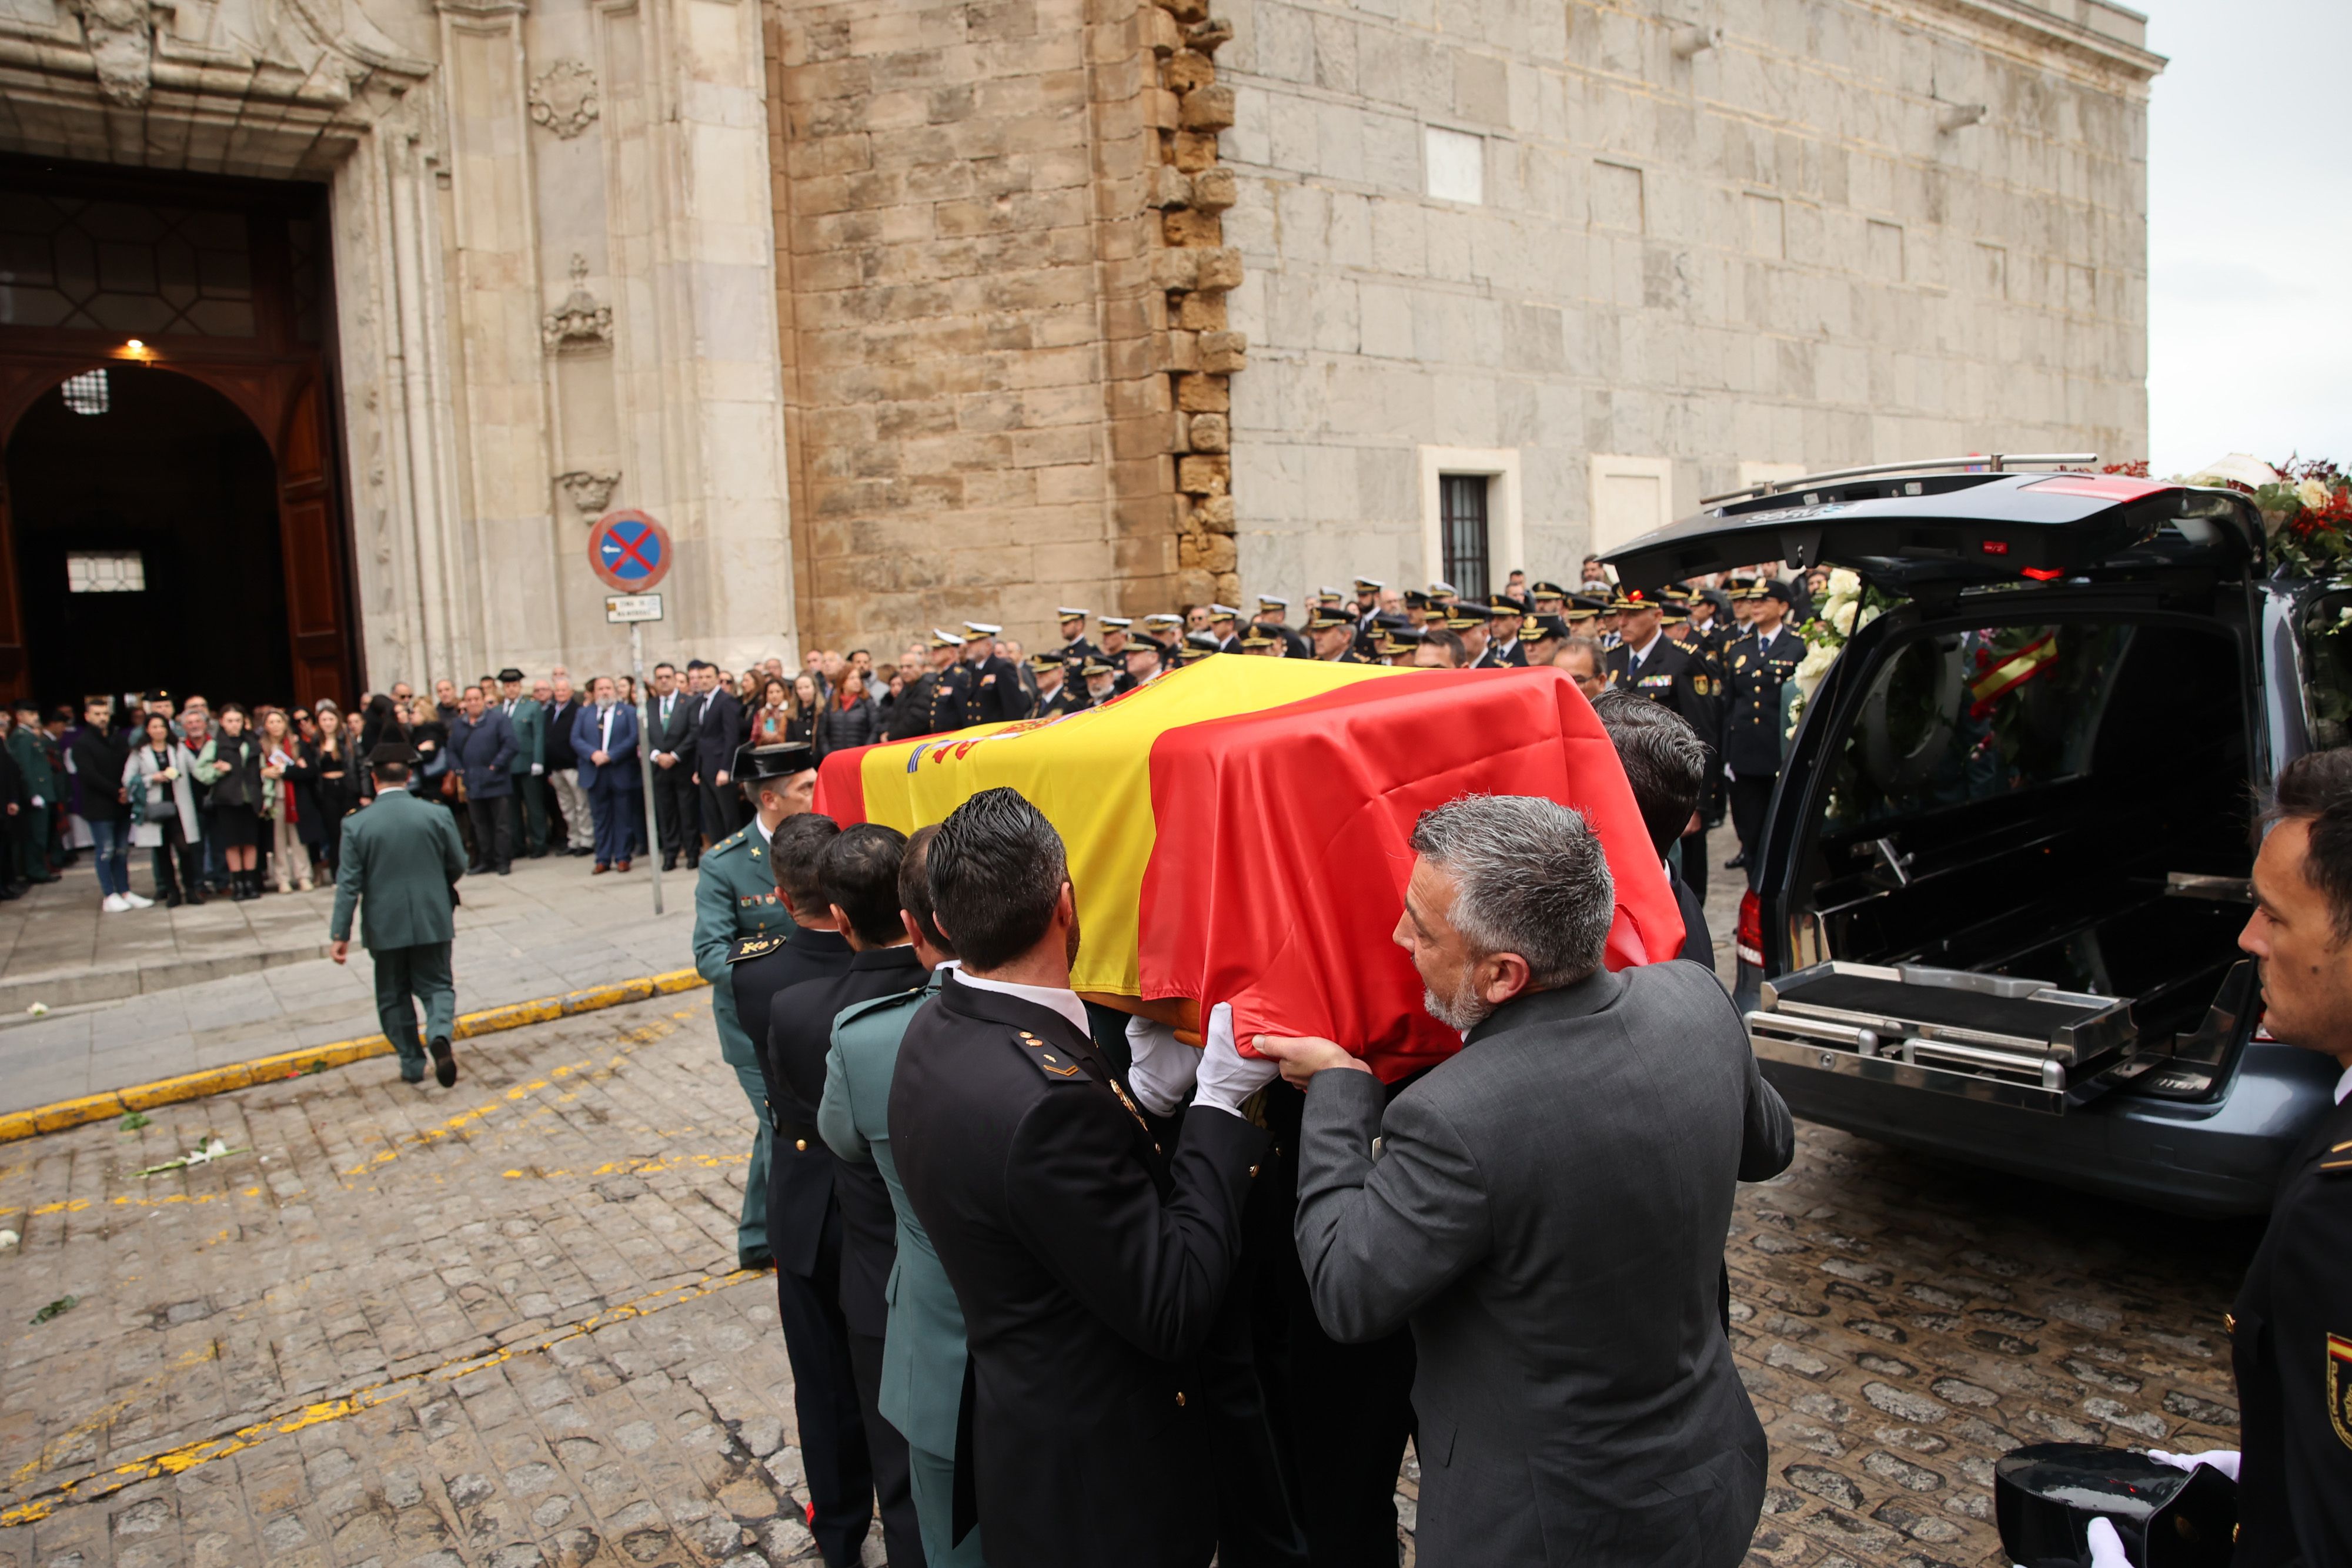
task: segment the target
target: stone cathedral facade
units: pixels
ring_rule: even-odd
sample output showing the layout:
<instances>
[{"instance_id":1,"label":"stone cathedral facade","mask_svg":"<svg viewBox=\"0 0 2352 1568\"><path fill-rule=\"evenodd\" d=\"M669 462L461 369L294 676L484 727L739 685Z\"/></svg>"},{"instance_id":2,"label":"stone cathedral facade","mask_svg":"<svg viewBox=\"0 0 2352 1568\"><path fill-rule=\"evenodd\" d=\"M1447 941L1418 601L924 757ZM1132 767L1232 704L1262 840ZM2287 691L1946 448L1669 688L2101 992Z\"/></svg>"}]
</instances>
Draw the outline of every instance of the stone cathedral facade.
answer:
<instances>
[{"instance_id":1,"label":"stone cathedral facade","mask_svg":"<svg viewBox=\"0 0 2352 1568\"><path fill-rule=\"evenodd\" d=\"M2158 58L2136 14L2097 0L0 0L0 417L14 424L80 368L178 371L235 403L278 465L274 552L303 695L524 664L611 668L625 643L585 562L590 521L609 507L642 507L669 528L678 556L652 645L726 661L865 644L887 661L919 628L974 617L1046 643L1055 604L1137 612L1374 576L1402 584L1526 568L1545 576L1753 477L1874 460L2006 450L2142 455L2146 437L2145 114ZM250 256L186 261L182 212L249 214ZM26 603L51 568L21 540L79 527L18 502L5 597ZM0 680L40 665L23 614L0 625ZM205 289L244 287L252 319L187 307Z\"/></svg>"}]
</instances>

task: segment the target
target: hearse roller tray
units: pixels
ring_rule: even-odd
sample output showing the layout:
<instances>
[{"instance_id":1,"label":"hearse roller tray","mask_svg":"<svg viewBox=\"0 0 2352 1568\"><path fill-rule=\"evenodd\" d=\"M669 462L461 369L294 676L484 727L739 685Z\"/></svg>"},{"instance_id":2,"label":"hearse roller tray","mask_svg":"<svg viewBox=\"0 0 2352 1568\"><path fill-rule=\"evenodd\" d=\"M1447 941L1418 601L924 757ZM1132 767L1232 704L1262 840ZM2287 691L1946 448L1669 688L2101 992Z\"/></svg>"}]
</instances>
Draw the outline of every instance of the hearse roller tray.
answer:
<instances>
[{"instance_id":1,"label":"hearse roller tray","mask_svg":"<svg viewBox=\"0 0 2352 1568\"><path fill-rule=\"evenodd\" d=\"M1811 1067L1853 1071L2042 1110L2061 1111L2071 1092L2078 1100L2093 1091L2089 1081L2120 1062L2135 1044L2130 999L2069 991L2035 978L1914 966L1887 967L1833 961L1811 967L1762 985L1759 1009L1747 1017L1759 1054Z\"/></svg>"}]
</instances>

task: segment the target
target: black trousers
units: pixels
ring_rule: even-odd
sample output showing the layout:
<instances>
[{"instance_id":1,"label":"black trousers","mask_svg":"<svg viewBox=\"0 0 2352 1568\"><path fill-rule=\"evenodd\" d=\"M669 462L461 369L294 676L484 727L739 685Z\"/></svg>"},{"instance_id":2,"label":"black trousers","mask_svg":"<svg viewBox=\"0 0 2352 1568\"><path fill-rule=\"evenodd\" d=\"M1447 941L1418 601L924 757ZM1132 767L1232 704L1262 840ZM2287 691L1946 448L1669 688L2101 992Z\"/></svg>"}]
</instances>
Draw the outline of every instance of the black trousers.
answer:
<instances>
[{"instance_id":1,"label":"black trousers","mask_svg":"<svg viewBox=\"0 0 2352 1568\"><path fill-rule=\"evenodd\" d=\"M840 1305L841 1223L837 1208L829 1206L812 1274L803 1277L779 1268L777 1277L780 1313L794 1381L795 1411L804 1471L814 1512L809 1523L828 1568L856 1568L874 1509L877 1478L859 1407L857 1376L851 1360L847 1324ZM907 1460L902 1440L896 1458L899 1495L907 1499Z\"/></svg>"},{"instance_id":2,"label":"black trousers","mask_svg":"<svg viewBox=\"0 0 2352 1568\"><path fill-rule=\"evenodd\" d=\"M698 787L702 831L713 846L731 835L740 824L737 810L740 793L730 773L729 784L723 788L714 784L707 772Z\"/></svg>"},{"instance_id":3,"label":"black trousers","mask_svg":"<svg viewBox=\"0 0 2352 1568\"><path fill-rule=\"evenodd\" d=\"M471 799L465 804L472 824L478 861L501 873L510 865L513 855L513 798L507 796L486 800Z\"/></svg>"},{"instance_id":4,"label":"black trousers","mask_svg":"<svg viewBox=\"0 0 2352 1568\"><path fill-rule=\"evenodd\" d=\"M912 1497L908 1447L904 1437L877 1410L884 1350L883 1337L847 1332L848 1354L856 1380L857 1398L872 1469L874 1490L883 1526L887 1560L893 1568L919 1568L925 1562L918 1517Z\"/></svg>"},{"instance_id":5,"label":"black trousers","mask_svg":"<svg viewBox=\"0 0 2352 1568\"><path fill-rule=\"evenodd\" d=\"M1742 775L1733 779L1729 785L1730 814L1742 852L1753 862L1760 847L1760 838L1771 796L1777 782L1777 775L1752 777Z\"/></svg>"},{"instance_id":6,"label":"black trousers","mask_svg":"<svg viewBox=\"0 0 2352 1568\"><path fill-rule=\"evenodd\" d=\"M194 894L201 895L202 872L199 846L186 841L178 813L174 810L161 819L162 841L152 852L152 870L158 893L163 895Z\"/></svg>"},{"instance_id":7,"label":"black trousers","mask_svg":"<svg viewBox=\"0 0 2352 1568\"><path fill-rule=\"evenodd\" d=\"M1405 1445L1416 1427L1410 1396L1417 1361L1409 1328L1363 1345L1336 1343L1324 1332L1316 1315L1291 1232L1296 1210L1296 1156L1304 1095L1277 1080L1265 1102L1266 1123L1283 1154L1276 1170L1253 1188L1244 1249L1258 1248L1252 1309L1255 1359L1288 1491L1295 1501L1313 1568L1393 1568L1402 1555L1394 1496Z\"/></svg>"},{"instance_id":8,"label":"black trousers","mask_svg":"<svg viewBox=\"0 0 2352 1568\"><path fill-rule=\"evenodd\" d=\"M699 859L699 800L690 764L683 759L666 770L656 763L653 772L654 804L659 848L666 855L683 852L691 862Z\"/></svg>"}]
</instances>

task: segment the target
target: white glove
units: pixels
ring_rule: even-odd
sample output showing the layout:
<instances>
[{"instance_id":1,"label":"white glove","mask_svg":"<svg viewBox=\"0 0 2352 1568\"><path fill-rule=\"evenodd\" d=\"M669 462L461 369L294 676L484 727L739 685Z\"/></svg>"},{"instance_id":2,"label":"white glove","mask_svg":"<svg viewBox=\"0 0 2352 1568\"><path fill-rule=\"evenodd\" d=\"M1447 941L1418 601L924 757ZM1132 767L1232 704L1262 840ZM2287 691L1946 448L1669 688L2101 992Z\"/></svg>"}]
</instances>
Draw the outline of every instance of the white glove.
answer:
<instances>
[{"instance_id":1,"label":"white glove","mask_svg":"<svg viewBox=\"0 0 2352 1568\"><path fill-rule=\"evenodd\" d=\"M1236 1049L1230 1004L1220 1003L1212 1008L1205 1033L1205 1045L1197 1068L1198 1084L1192 1103L1196 1106L1211 1106L1239 1116L1244 1101L1276 1077L1279 1064L1265 1058L1241 1059Z\"/></svg>"},{"instance_id":2,"label":"white glove","mask_svg":"<svg viewBox=\"0 0 2352 1568\"><path fill-rule=\"evenodd\" d=\"M31 803L34 808L38 809L46 804L44 799L37 794L31 797Z\"/></svg>"},{"instance_id":3,"label":"white glove","mask_svg":"<svg viewBox=\"0 0 2352 1568\"><path fill-rule=\"evenodd\" d=\"M535 763L530 766L530 773L532 777L541 777L544 772L544 764Z\"/></svg>"},{"instance_id":4,"label":"white glove","mask_svg":"<svg viewBox=\"0 0 2352 1568\"><path fill-rule=\"evenodd\" d=\"M1174 1027L1131 1016L1126 1030L1132 1058L1128 1082L1139 1102L1156 1115L1171 1114L1193 1089L1202 1053L1176 1040Z\"/></svg>"},{"instance_id":5,"label":"white glove","mask_svg":"<svg viewBox=\"0 0 2352 1568\"><path fill-rule=\"evenodd\" d=\"M2212 1468L2222 1473L2234 1482L2239 1479L2241 1451L2221 1449L2210 1450L2197 1454L2180 1454L2151 1449L2147 1455L2161 1463L2184 1471L2192 1472L2200 1464Z\"/></svg>"},{"instance_id":6,"label":"white glove","mask_svg":"<svg viewBox=\"0 0 2352 1568\"><path fill-rule=\"evenodd\" d=\"M2103 1516L2092 1520L2086 1530L2086 1543L2090 1550L2090 1568L2134 1568L2118 1533L2111 1521Z\"/></svg>"}]
</instances>

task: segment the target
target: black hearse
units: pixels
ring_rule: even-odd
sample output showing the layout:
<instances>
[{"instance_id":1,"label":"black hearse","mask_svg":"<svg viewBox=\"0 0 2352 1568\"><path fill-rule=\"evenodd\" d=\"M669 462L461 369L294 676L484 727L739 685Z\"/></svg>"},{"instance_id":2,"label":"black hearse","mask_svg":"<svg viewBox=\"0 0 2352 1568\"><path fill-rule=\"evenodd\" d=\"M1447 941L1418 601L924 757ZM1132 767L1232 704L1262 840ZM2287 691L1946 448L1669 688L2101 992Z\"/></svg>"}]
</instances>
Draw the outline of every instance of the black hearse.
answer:
<instances>
[{"instance_id":1,"label":"black hearse","mask_svg":"<svg viewBox=\"0 0 2352 1568\"><path fill-rule=\"evenodd\" d=\"M2234 946L2249 912L2252 805L2280 767L2309 747L2343 744L2352 682L2352 587L2267 575L2263 518L2245 495L2082 472L2014 471L2083 459L1979 457L1811 477L1739 495L1611 554L1622 580L1640 588L1763 559L1852 568L1881 612L1855 631L1797 721L1738 925L1738 997L1764 1071L1799 1115L1884 1141L2189 1213L2254 1213L2267 1208L2279 1165L2328 1104L2335 1065L2263 1034L2254 967Z\"/></svg>"}]
</instances>

